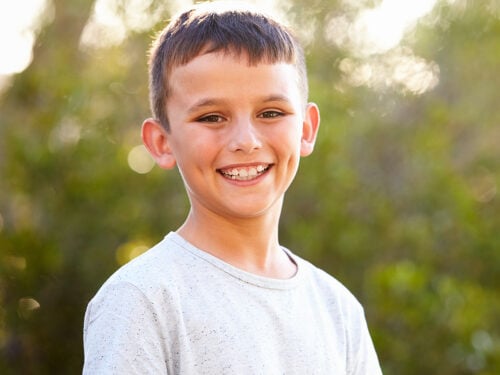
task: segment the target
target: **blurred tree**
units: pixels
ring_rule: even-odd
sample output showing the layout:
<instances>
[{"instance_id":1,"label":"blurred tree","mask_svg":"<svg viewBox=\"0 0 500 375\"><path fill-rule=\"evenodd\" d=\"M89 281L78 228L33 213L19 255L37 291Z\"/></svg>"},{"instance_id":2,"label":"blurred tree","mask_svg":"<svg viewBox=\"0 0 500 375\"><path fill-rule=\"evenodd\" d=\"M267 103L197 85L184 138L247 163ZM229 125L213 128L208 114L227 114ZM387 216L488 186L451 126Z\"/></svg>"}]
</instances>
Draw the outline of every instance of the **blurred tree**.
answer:
<instances>
[{"instance_id":1,"label":"blurred tree","mask_svg":"<svg viewBox=\"0 0 500 375\"><path fill-rule=\"evenodd\" d=\"M1 101L0 210L2 221L0 228L0 374L55 373L75 373L82 370L82 327L85 305L106 277L120 265L157 240L160 233L179 223L186 204L178 177L174 174L164 175L155 170L146 177L133 171L128 165L127 159L130 149L140 143L139 131L141 122L148 112L146 53L149 41L147 35L133 36L124 44L115 48L85 51L81 48L80 37L91 11L92 3L74 0L53 2L55 18L39 35L32 65L18 76ZM171 182L175 187L166 193Z\"/></svg>"},{"instance_id":2,"label":"blurred tree","mask_svg":"<svg viewBox=\"0 0 500 375\"><path fill-rule=\"evenodd\" d=\"M408 52L392 67L387 59L398 48L368 57L347 48L325 48L329 40L321 40L329 30L327 6L323 5L324 23L317 26L321 33L310 46L310 71L313 99L319 103L323 115L320 142L314 155L303 162L297 180L288 196L282 235L306 256L344 281L363 301L385 374L493 374L500 371L500 328L498 323L500 282L500 237L497 230L500 224L500 211L498 193L500 164L498 96L495 92L500 85L497 69L500 64L500 32L499 9L496 2L446 4L440 1L432 14L401 44L426 60L416 60L420 66L431 60L439 67L439 83L434 89L422 94L398 90L398 86L380 85L378 74L383 74L383 84L391 80L391 74L407 64ZM356 64L363 69L342 69ZM337 18L342 12L330 9Z\"/></svg>"},{"instance_id":3,"label":"blurred tree","mask_svg":"<svg viewBox=\"0 0 500 375\"><path fill-rule=\"evenodd\" d=\"M495 374L500 372L500 270L499 201L500 165L498 97L500 56L500 9L496 2L439 1L398 44L379 51L362 38L360 15L384 2L359 1L296 0L283 3L288 16L306 44L310 75L311 97L322 109L322 126L315 154L303 160L297 179L287 197L281 227L282 243L335 275L355 293L363 303L385 374ZM92 19L92 2L77 0L53 1L54 17L38 37L32 64L16 78L0 99L0 374L73 373L82 370L82 327L85 305L101 284L116 268L146 249L181 223L188 206L178 174L153 168L140 146L139 125L148 112L146 57L151 31L161 27L171 9L158 0L148 3L149 24L128 19L128 37L116 45L97 48L82 44L82 32ZM132 11L133 2L117 2L116 13L123 18L140 13ZM96 42L103 42L107 34L101 29Z\"/></svg>"}]
</instances>

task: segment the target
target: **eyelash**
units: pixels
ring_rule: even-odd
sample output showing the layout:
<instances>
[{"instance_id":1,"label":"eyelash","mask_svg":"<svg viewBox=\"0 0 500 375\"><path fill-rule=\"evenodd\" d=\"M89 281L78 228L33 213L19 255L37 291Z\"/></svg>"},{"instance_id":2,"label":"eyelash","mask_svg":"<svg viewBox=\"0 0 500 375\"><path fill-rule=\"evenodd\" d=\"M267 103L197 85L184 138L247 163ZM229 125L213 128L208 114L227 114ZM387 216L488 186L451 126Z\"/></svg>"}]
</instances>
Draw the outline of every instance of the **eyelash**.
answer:
<instances>
[{"instance_id":1,"label":"eyelash","mask_svg":"<svg viewBox=\"0 0 500 375\"><path fill-rule=\"evenodd\" d=\"M202 117L197 120L199 122L217 123L221 121L223 118L222 116L214 114L210 114Z\"/></svg>"},{"instance_id":2,"label":"eyelash","mask_svg":"<svg viewBox=\"0 0 500 375\"><path fill-rule=\"evenodd\" d=\"M284 116L285 114L285 113L280 111L274 110L270 110L268 111L263 112L257 116L263 118L267 119L271 119Z\"/></svg>"},{"instance_id":3,"label":"eyelash","mask_svg":"<svg viewBox=\"0 0 500 375\"><path fill-rule=\"evenodd\" d=\"M274 119L280 117L285 116L285 113L280 111L274 110L269 110L261 113L257 116L258 118L269 119ZM218 123L224 120L224 117L216 114L208 114L210 115L203 116L196 120L199 122L214 123Z\"/></svg>"}]
</instances>

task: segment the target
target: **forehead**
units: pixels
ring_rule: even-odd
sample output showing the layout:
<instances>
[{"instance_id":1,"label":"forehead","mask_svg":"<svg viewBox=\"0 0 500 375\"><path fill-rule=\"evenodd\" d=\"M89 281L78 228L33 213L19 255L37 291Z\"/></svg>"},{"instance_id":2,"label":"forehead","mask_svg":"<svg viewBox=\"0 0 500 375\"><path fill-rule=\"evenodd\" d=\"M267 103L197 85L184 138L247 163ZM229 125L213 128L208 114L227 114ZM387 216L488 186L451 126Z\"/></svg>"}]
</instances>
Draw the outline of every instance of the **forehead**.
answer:
<instances>
[{"instance_id":1,"label":"forehead","mask_svg":"<svg viewBox=\"0 0 500 375\"><path fill-rule=\"evenodd\" d=\"M205 52L200 54L186 64L173 67L169 75L169 96L175 95L181 92L201 90L206 91L212 91L233 90L248 93L253 90L274 90L277 95L281 91L286 91L291 95L300 94L300 78L299 73L295 65L284 62L269 63L264 60L256 63L250 61L246 53L240 53L221 51L215 52Z\"/></svg>"}]
</instances>

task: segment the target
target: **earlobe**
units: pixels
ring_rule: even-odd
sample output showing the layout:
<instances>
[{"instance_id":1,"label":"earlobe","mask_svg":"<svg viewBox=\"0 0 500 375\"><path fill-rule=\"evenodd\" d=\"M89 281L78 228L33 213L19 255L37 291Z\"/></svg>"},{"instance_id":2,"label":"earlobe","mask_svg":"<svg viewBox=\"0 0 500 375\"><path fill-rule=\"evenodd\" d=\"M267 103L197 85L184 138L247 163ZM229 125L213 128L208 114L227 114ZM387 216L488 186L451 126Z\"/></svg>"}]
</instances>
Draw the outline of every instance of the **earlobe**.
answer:
<instances>
[{"instance_id":1,"label":"earlobe","mask_svg":"<svg viewBox=\"0 0 500 375\"><path fill-rule=\"evenodd\" d=\"M156 120L150 118L143 121L141 134L144 145L158 165L160 167L164 169L171 169L175 167L176 161L171 149L169 142L169 135L165 128Z\"/></svg>"},{"instance_id":2,"label":"earlobe","mask_svg":"<svg viewBox=\"0 0 500 375\"><path fill-rule=\"evenodd\" d=\"M316 139L318 132L320 121L320 115L318 106L314 103L308 103L305 112L303 123L303 127L301 143L301 150L300 155L304 157L310 155L313 151Z\"/></svg>"}]
</instances>

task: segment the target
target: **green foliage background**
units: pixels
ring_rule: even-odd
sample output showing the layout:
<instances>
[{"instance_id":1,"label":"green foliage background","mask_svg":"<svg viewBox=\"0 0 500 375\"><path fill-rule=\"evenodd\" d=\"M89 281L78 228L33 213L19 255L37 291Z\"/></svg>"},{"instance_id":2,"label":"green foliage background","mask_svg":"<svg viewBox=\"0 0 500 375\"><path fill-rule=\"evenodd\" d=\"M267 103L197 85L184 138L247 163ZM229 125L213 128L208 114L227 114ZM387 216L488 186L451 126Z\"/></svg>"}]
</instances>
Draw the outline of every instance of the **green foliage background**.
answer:
<instances>
[{"instance_id":1,"label":"green foliage background","mask_svg":"<svg viewBox=\"0 0 500 375\"><path fill-rule=\"evenodd\" d=\"M325 42L326 14L348 12L341 2L322 0L289 2L289 17L300 27L316 26L314 37L307 45L311 94L322 110L322 125L316 153L303 160L297 179L287 196L281 227L282 243L340 279L362 301L385 374L491 375L500 373L500 135L499 69L500 65L500 6L496 1L454 2L440 1L434 14L441 21L420 25L412 35L412 47L419 56L438 63L441 81L433 90L418 96L388 88L381 90L343 85L339 63L350 53ZM156 168L146 175L133 172L126 161L130 149L140 143L139 132L141 121L149 115L145 56L153 30L134 33L117 47L94 50L79 49L79 37L92 9L92 1L54 1L54 17L39 34L32 64L14 79L9 89L0 97L0 374L79 373L82 365L82 325L85 306L104 280L121 264L141 249L154 243L181 223L188 207L179 175Z\"/></svg>"}]
</instances>

